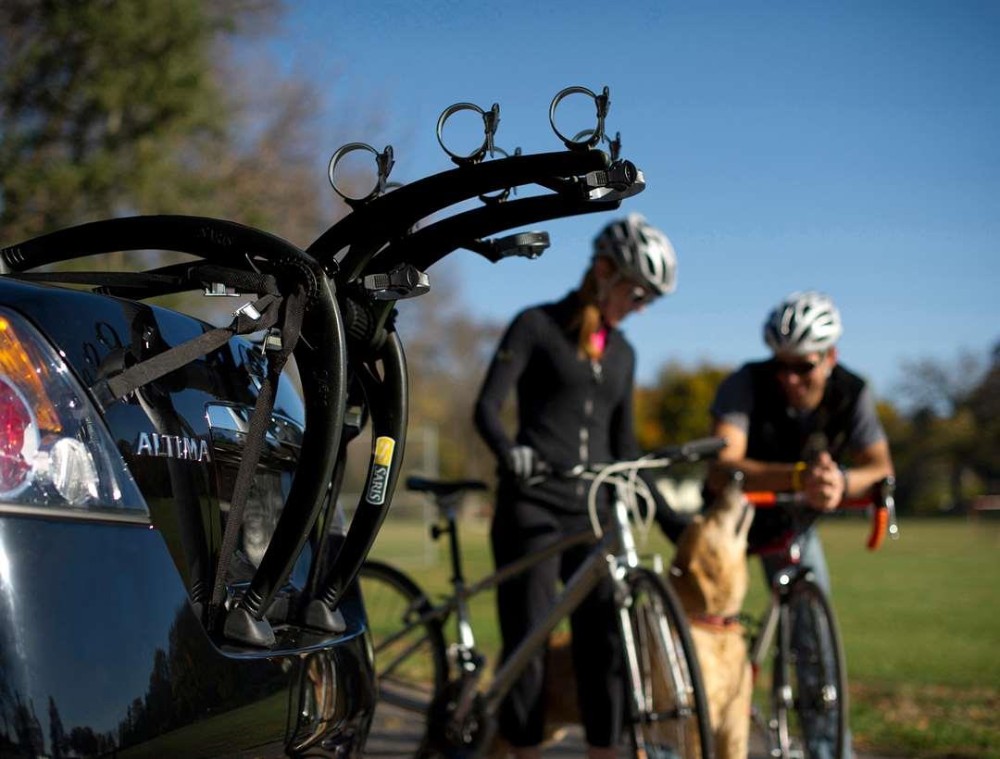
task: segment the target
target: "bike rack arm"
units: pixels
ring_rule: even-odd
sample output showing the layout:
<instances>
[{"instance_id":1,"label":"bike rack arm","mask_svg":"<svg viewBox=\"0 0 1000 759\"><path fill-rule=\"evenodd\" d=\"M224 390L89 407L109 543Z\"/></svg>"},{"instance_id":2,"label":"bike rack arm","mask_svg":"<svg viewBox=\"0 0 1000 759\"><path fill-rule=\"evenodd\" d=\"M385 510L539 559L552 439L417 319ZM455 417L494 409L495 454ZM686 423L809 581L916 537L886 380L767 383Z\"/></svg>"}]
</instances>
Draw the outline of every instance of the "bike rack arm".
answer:
<instances>
[{"instance_id":1,"label":"bike rack arm","mask_svg":"<svg viewBox=\"0 0 1000 759\"><path fill-rule=\"evenodd\" d=\"M354 580L372 545L387 514L401 469L406 437L408 410L408 387L405 358L398 334L392 331L377 355L384 367L381 380L365 367L354 374L364 386L372 421L372 450L365 487L340 550L314 597L307 607L305 622L310 626L334 632L343 631L343 621L337 610L343 592Z\"/></svg>"},{"instance_id":2,"label":"bike rack arm","mask_svg":"<svg viewBox=\"0 0 1000 759\"><path fill-rule=\"evenodd\" d=\"M620 201L594 201L557 195L546 195L520 199L493 206L484 206L445 219L420 230L383 250L369 265L390 270L401 264L408 263L423 271L457 248L468 246L473 241L509 229L552 219L616 209L620 206Z\"/></svg>"},{"instance_id":3,"label":"bike rack arm","mask_svg":"<svg viewBox=\"0 0 1000 759\"><path fill-rule=\"evenodd\" d=\"M264 555L245 595L229 614L227 626L232 618L239 619L245 612L260 623L277 592L285 583L325 503L328 490L333 477L342 434L347 383L346 339L339 308L324 308L311 318L309 330L304 332L295 353L306 402L306 426L294 477L284 507ZM320 283L323 298L335 302L330 282L324 278Z\"/></svg>"},{"instance_id":4,"label":"bike rack arm","mask_svg":"<svg viewBox=\"0 0 1000 759\"><path fill-rule=\"evenodd\" d=\"M0 250L0 259L12 272L23 271L88 255L131 250L155 249L172 250L197 255L222 264L239 268L248 268L248 256L262 256L266 258L303 257L302 252L282 239L264 232L229 221L201 217L166 215L109 219L71 227L37 237Z\"/></svg>"},{"instance_id":5,"label":"bike rack arm","mask_svg":"<svg viewBox=\"0 0 1000 759\"><path fill-rule=\"evenodd\" d=\"M330 270L334 268L335 257L347 246L347 252L339 261L340 281L352 281L360 275L372 257L393 238L403 236L414 224L434 213L462 201L507 188L536 183L540 180L581 175L591 171L605 169L609 166L609 156L600 150L585 151L563 151L530 155L518 155L445 171L404 186L359 208L329 229L308 247L307 251Z\"/></svg>"}]
</instances>

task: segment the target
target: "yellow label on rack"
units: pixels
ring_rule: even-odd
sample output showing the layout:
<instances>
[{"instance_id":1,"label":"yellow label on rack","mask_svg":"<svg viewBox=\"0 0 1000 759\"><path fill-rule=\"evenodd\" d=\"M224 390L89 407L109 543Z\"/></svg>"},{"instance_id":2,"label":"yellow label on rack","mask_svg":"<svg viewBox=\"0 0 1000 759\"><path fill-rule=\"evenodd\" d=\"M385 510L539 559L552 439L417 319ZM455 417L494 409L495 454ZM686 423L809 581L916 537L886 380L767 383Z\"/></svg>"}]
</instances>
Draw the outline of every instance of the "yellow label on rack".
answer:
<instances>
[{"instance_id":1,"label":"yellow label on rack","mask_svg":"<svg viewBox=\"0 0 1000 759\"><path fill-rule=\"evenodd\" d=\"M389 437L383 436L376 439L372 466L366 494L366 502L375 505L383 505L386 499L389 476L395 444L395 440Z\"/></svg>"},{"instance_id":2,"label":"yellow label on rack","mask_svg":"<svg viewBox=\"0 0 1000 759\"><path fill-rule=\"evenodd\" d=\"M395 440L389 437L381 436L376 439L375 448L374 460L377 465L388 467L391 463L393 453L395 446Z\"/></svg>"}]
</instances>

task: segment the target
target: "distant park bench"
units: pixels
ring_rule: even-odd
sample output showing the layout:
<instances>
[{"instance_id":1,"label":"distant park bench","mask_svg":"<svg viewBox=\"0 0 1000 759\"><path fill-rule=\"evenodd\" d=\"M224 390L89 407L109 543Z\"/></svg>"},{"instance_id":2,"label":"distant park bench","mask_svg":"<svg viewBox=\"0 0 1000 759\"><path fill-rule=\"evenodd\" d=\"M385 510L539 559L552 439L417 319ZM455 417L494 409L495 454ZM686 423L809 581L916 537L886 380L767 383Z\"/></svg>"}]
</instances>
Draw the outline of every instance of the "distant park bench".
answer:
<instances>
[{"instance_id":1,"label":"distant park bench","mask_svg":"<svg viewBox=\"0 0 1000 759\"><path fill-rule=\"evenodd\" d=\"M971 504L969 513L971 519L990 518L1000 518L1000 495L992 494L976 497Z\"/></svg>"}]
</instances>

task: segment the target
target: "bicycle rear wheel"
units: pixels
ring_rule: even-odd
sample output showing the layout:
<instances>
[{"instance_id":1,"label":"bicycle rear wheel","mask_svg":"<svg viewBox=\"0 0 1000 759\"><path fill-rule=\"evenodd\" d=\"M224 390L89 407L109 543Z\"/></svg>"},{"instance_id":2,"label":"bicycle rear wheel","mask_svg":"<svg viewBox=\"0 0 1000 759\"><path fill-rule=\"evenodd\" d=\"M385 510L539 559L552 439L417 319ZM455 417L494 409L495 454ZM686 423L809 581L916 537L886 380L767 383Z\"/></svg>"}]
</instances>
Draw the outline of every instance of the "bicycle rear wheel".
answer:
<instances>
[{"instance_id":1,"label":"bicycle rear wheel","mask_svg":"<svg viewBox=\"0 0 1000 759\"><path fill-rule=\"evenodd\" d=\"M773 698L777 741L783 759L838 759L842 756L846 730L847 710L846 670L840 638L832 608L824 591L808 578L801 578L792 586L780 623L773 681Z\"/></svg>"},{"instance_id":2,"label":"bicycle rear wheel","mask_svg":"<svg viewBox=\"0 0 1000 759\"><path fill-rule=\"evenodd\" d=\"M639 568L631 571L628 581L630 605L622 612L626 665L630 671L629 727L634 757L641 759L706 759L712 755L708 705L694 648L683 611L672 590L658 575L647 569Z\"/></svg>"},{"instance_id":3,"label":"bicycle rear wheel","mask_svg":"<svg viewBox=\"0 0 1000 759\"><path fill-rule=\"evenodd\" d=\"M368 561L362 566L359 576L362 596L372 637L379 694L365 755L422 756L431 704L445 686L448 676L446 649L440 620L426 617L432 606L419 587L403 573L379 561Z\"/></svg>"}]
</instances>

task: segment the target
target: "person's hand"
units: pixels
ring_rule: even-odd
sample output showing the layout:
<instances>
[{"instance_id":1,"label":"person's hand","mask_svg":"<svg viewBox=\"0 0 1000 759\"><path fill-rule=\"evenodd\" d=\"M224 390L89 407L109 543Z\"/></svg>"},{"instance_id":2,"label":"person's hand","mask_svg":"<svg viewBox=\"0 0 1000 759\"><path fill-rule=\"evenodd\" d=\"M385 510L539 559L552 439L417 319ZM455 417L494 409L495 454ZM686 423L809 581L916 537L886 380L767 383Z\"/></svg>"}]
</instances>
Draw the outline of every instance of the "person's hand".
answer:
<instances>
[{"instance_id":1,"label":"person's hand","mask_svg":"<svg viewBox=\"0 0 1000 759\"><path fill-rule=\"evenodd\" d=\"M511 448L509 452L506 467L518 481L525 481L541 470L542 466L542 461L537 452L530 446L519 445Z\"/></svg>"},{"instance_id":2,"label":"person's hand","mask_svg":"<svg viewBox=\"0 0 1000 759\"><path fill-rule=\"evenodd\" d=\"M832 511L840 504L844 496L845 479L843 474L828 452L824 451L817 456L804 472L803 482L806 501L813 508L823 511Z\"/></svg>"}]
</instances>

